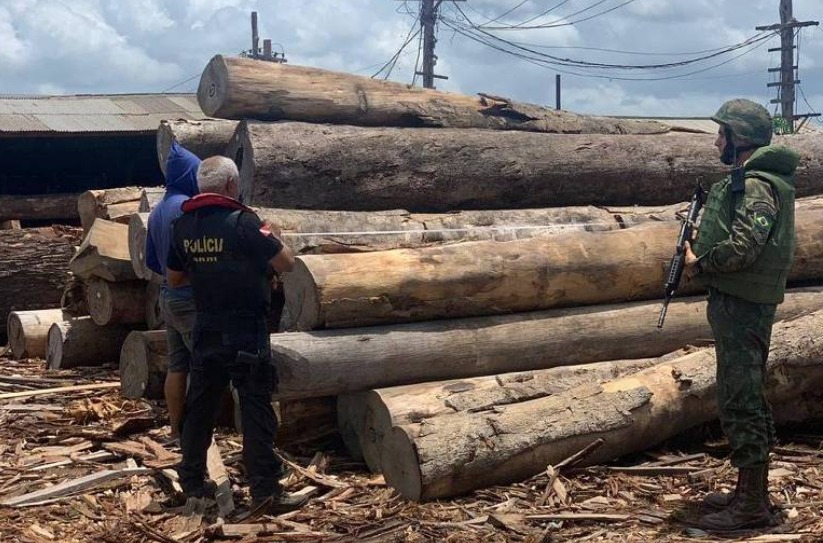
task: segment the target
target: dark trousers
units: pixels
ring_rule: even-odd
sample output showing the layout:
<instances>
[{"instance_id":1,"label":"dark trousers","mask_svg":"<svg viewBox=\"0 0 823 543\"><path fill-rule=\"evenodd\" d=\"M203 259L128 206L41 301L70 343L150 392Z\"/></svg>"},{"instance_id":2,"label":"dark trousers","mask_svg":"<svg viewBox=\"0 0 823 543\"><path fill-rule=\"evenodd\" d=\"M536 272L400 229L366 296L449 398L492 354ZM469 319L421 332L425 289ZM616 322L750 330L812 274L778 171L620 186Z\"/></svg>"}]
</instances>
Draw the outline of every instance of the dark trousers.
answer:
<instances>
[{"instance_id":1,"label":"dark trousers","mask_svg":"<svg viewBox=\"0 0 823 543\"><path fill-rule=\"evenodd\" d=\"M731 464L736 468L747 468L766 464L771 447L775 440L775 429L770 405L765 395L766 369L771 334L776 308L775 304L758 304L711 289L709 298L707 315L714 334L717 359L717 395L720 423L732 449Z\"/></svg>"},{"instance_id":2,"label":"dark trousers","mask_svg":"<svg viewBox=\"0 0 823 543\"><path fill-rule=\"evenodd\" d=\"M282 474L282 465L273 450L277 424L272 406L273 380L273 369L270 363L269 337L263 321L247 326L232 326L232 332L221 331L195 326L193 358L185 421L181 438L183 457L178 469L181 485L187 496L200 497L204 492L207 450L211 442L217 410L226 387L231 382L239 394L243 435L243 458L253 499L264 499L279 491L278 479ZM239 352L262 354L257 364L238 356Z\"/></svg>"}]
</instances>

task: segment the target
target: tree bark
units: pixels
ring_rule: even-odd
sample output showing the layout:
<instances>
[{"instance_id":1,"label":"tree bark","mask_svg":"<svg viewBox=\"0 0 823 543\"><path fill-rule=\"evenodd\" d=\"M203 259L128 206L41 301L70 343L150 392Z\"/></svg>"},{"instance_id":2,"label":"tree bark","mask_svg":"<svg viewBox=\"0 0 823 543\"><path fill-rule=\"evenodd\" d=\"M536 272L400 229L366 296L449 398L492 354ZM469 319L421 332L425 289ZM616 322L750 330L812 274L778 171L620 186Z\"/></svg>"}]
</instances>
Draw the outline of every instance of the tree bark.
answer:
<instances>
[{"instance_id":1,"label":"tree bark","mask_svg":"<svg viewBox=\"0 0 823 543\"><path fill-rule=\"evenodd\" d=\"M664 329L656 329L659 302L651 302L544 311L492 317L433 321L412 324L297 333L273 334L271 338L272 353L280 377L278 397L294 398L340 394L384 387L519 371L524 371L609 360L642 358L659 356L693 343L711 341L712 334L705 317L704 299L675 300L670 306ZM823 307L823 288L791 291L779 307L779 318L787 318Z\"/></svg>"},{"instance_id":2,"label":"tree bark","mask_svg":"<svg viewBox=\"0 0 823 543\"><path fill-rule=\"evenodd\" d=\"M63 291L60 301L60 307L69 317L79 317L89 315L88 307L86 299L86 291L85 282L81 279L69 273L70 278Z\"/></svg>"},{"instance_id":3,"label":"tree bark","mask_svg":"<svg viewBox=\"0 0 823 543\"><path fill-rule=\"evenodd\" d=\"M164 326L164 320L162 310L160 303L161 285L156 282L150 282L146 284L145 303L144 309L145 313L145 320L147 327L151 330L155 330Z\"/></svg>"},{"instance_id":4,"label":"tree bark","mask_svg":"<svg viewBox=\"0 0 823 543\"><path fill-rule=\"evenodd\" d=\"M164 197L166 192L165 188L143 188L139 201L138 210L139 213L150 213L154 208Z\"/></svg>"},{"instance_id":5,"label":"tree bark","mask_svg":"<svg viewBox=\"0 0 823 543\"><path fill-rule=\"evenodd\" d=\"M47 337L50 326L56 322L61 322L68 317L63 310L59 309L50 309L27 311L13 311L9 314L7 323L8 341L12 356L17 360L28 358L40 358L45 359L46 353Z\"/></svg>"},{"instance_id":6,"label":"tree bark","mask_svg":"<svg viewBox=\"0 0 823 543\"><path fill-rule=\"evenodd\" d=\"M121 281L129 281L137 279L132 266L129 251L129 228L127 224L121 224L101 219L97 219L89 231L76 253L69 262L69 270L78 277L88 280L92 277L98 277L112 282Z\"/></svg>"},{"instance_id":7,"label":"tree bark","mask_svg":"<svg viewBox=\"0 0 823 543\"><path fill-rule=\"evenodd\" d=\"M165 330L135 331L128 334L120 350L119 371L122 395L127 398L135 398L162 399L166 372L168 368L168 353Z\"/></svg>"},{"instance_id":8,"label":"tree bark","mask_svg":"<svg viewBox=\"0 0 823 543\"><path fill-rule=\"evenodd\" d=\"M650 136L612 135L562 135L480 130L372 128L291 123L264 123L244 121L238 129L229 151L240 168L242 197L246 203L269 207L313 209L370 210L403 208L413 212L439 212L463 209L504 209L591 205L659 205L681 202L689 197L699 176L708 185L722 178L729 170L717 158L713 135L676 133ZM823 188L823 137L794 135L775 139L799 151L803 157L797 176L798 196L817 193Z\"/></svg>"},{"instance_id":9,"label":"tree bark","mask_svg":"<svg viewBox=\"0 0 823 543\"><path fill-rule=\"evenodd\" d=\"M59 306L63 291L70 278L67 264L73 253L79 231L75 229L45 228L0 231L0 319L6 320L10 311L18 311L55 308ZM7 339L5 327L0 327L0 345Z\"/></svg>"},{"instance_id":10,"label":"tree bark","mask_svg":"<svg viewBox=\"0 0 823 543\"><path fill-rule=\"evenodd\" d=\"M309 330L323 328L338 328L530 311L560 307L622 302L631 300L659 298L679 226L672 222L660 222L612 232L578 232L506 243L474 242L435 247L356 254L298 256L294 270L284 277L285 304L280 327L285 330ZM823 277L823 242L818 234L823 227L823 209L803 209L796 212L797 251L790 277L793 281ZM696 291L687 285L680 292Z\"/></svg>"},{"instance_id":11,"label":"tree bark","mask_svg":"<svg viewBox=\"0 0 823 543\"><path fill-rule=\"evenodd\" d=\"M238 124L237 121L214 119L182 120L162 120L157 131L157 153L159 166L165 176L166 168L172 141L176 139L180 145L201 159L224 154Z\"/></svg>"},{"instance_id":12,"label":"tree bark","mask_svg":"<svg viewBox=\"0 0 823 543\"><path fill-rule=\"evenodd\" d=\"M513 404L490 413L459 413L429 419L415 433L402 426L393 428L391 436L385 440L381 463L386 481L408 500L426 500L458 495L479 488L521 480L537 473L580 450L600 436L606 443L585 459L585 464L594 464L648 448L695 425L707 422L716 417L715 380L715 355L713 349L706 349L598 386L584 385L550 397ZM768 393L773 403L781 403L823 384L823 342L818 334L823 322L823 312L817 312L775 325L769 364Z\"/></svg>"},{"instance_id":13,"label":"tree bark","mask_svg":"<svg viewBox=\"0 0 823 543\"><path fill-rule=\"evenodd\" d=\"M37 221L75 221L79 219L78 210L78 193L65 193L63 194L12 195L0 195L0 221L8 220Z\"/></svg>"},{"instance_id":14,"label":"tree bark","mask_svg":"<svg viewBox=\"0 0 823 543\"><path fill-rule=\"evenodd\" d=\"M338 426L345 444L353 456L362 456L371 471L379 474L384 440L394 426L420 423L434 417L460 412L473 412L488 411L500 406L550 396L583 384L595 384L621 377L657 363L657 357L635 360L611 361L525 372L511 373L378 389L338 397Z\"/></svg>"},{"instance_id":15,"label":"tree bark","mask_svg":"<svg viewBox=\"0 0 823 543\"><path fill-rule=\"evenodd\" d=\"M133 187L102 189L86 191L79 196L77 202L77 209L84 231L88 232L97 218L119 222L128 222L128 216L138 211L141 188Z\"/></svg>"},{"instance_id":16,"label":"tree bark","mask_svg":"<svg viewBox=\"0 0 823 543\"><path fill-rule=\"evenodd\" d=\"M54 323L50 328L48 333L46 362L49 369L66 369L81 366L98 366L117 361L119 357L120 349L130 330L126 325L110 325L103 327L96 325L90 317L81 317L61 322Z\"/></svg>"},{"instance_id":17,"label":"tree bark","mask_svg":"<svg viewBox=\"0 0 823 543\"><path fill-rule=\"evenodd\" d=\"M418 88L391 82L379 81L361 76L319 69L217 55L212 58L202 74L197 94L200 106L207 115L227 119L289 120L379 126L477 128L569 133L661 133L668 130L667 126L651 121L637 121L578 115L537 105L516 103L504 98L481 94L477 97Z\"/></svg>"},{"instance_id":18,"label":"tree bark","mask_svg":"<svg viewBox=\"0 0 823 543\"><path fill-rule=\"evenodd\" d=\"M336 397L331 396L293 400L277 401L274 405L278 420L278 427L275 442L278 447L287 448L303 444L329 436L337 431ZM239 405L235 405L236 409L239 409Z\"/></svg>"},{"instance_id":19,"label":"tree bark","mask_svg":"<svg viewBox=\"0 0 823 543\"><path fill-rule=\"evenodd\" d=\"M593 206L512 210L471 210L440 214L417 214L401 210L375 211L341 211L256 208L257 215L280 227L286 242L296 254L331 254L345 252L359 252L420 247L446 242L487 240L504 241L537 237L578 230L593 231L617 230L642 223L676 219L675 210L685 209L686 204L677 204L666 208L628 208L613 212Z\"/></svg>"},{"instance_id":20,"label":"tree bark","mask_svg":"<svg viewBox=\"0 0 823 543\"><path fill-rule=\"evenodd\" d=\"M137 324L146 322L146 283L142 281L127 281L114 283L97 278L92 278L87 281L86 288L87 305L92 319L97 325L104 326L111 323L126 324Z\"/></svg>"}]
</instances>

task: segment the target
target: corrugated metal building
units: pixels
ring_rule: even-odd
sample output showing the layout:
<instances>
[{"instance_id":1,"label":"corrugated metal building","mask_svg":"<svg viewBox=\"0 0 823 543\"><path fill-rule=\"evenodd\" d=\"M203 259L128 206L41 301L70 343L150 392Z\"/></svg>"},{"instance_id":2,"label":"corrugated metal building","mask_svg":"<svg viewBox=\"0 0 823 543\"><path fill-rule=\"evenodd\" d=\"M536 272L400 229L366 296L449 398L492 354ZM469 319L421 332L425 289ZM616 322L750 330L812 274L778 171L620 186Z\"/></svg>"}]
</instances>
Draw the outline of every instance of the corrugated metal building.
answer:
<instances>
[{"instance_id":1,"label":"corrugated metal building","mask_svg":"<svg viewBox=\"0 0 823 543\"><path fill-rule=\"evenodd\" d=\"M204 117L194 94L129 94L119 95L20 96L0 95L0 194L30 194L84 191L88 189L135 185L150 186L163 184L163 178L156 160L156 130L162 119L196 119Z\"/></svg>"}]
</instances>

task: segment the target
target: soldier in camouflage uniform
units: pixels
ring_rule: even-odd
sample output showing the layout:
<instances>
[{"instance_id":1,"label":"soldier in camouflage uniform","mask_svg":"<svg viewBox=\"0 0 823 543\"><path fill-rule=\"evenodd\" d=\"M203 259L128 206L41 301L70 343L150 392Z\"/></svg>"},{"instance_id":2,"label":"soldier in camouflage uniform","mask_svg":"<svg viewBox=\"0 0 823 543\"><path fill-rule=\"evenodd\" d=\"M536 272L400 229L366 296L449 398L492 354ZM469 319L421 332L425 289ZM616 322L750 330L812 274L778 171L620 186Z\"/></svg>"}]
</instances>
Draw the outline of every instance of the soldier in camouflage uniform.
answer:
<instances>
[{"instance_id":1,"label":"soldier in camouflage uniform","mask_svg":"<svg viewBox=\"0 0 823 543\"><path fill-rule=\"evenodd\" d=\"M750 100L737 99L724 103L712 119L720 125L716 142L722 162L732 167L731 175L711 187L693 250L689 247L686 254L686 275L709 289L707 316L714 334L717 359L717 394L720 422L732 449L731 464L738 469L737 487L733 493L708 495L705 503L718 511L699 518L698 527L715 531L730 531L768 526L772 519L768 490L768 456L775 437L770 407L765 396L765 371L776 305L783 301L787 275L793 260L795 245L794 212L794 173L799 160L798 153L784 147L771 145L772 121L766 109Z\"/></svg>"}]
</instances>

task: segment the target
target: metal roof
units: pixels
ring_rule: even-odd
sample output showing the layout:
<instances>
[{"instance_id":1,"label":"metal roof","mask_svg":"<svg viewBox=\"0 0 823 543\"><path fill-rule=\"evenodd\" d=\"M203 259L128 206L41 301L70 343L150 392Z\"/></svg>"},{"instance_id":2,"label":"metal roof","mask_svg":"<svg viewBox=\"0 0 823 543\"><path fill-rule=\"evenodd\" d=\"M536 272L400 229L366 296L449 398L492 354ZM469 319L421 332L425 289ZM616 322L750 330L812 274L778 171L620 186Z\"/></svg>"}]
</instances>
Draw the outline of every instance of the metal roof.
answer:
<instances>
[{"instance_id":1,"label":"metal roof","mask_svg":"<svg viewBox=\"0 0 823 543\"><path fill-rule=\"evenodd\" d=\"M192 94L124 94L120 95L15 96L0 95L0 135L60 133L70 134L85 133L154 133L162 119L200 119L206 117L198 105L196 95Z\"/></svg>"}]
</instances>

